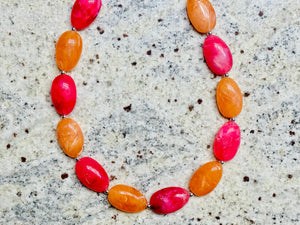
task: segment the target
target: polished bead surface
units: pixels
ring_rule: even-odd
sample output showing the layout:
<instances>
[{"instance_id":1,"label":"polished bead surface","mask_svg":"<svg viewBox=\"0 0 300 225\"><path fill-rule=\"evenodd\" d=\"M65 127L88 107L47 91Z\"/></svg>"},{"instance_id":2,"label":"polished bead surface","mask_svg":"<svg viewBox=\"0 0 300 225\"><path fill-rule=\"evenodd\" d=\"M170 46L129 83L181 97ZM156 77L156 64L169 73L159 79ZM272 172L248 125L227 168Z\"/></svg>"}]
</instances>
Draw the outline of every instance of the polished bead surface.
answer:
<instances>
[{"instance_id":1,"label":"polished bead surface","mask_svg":"<svg viewBox=\"0 0 300 225\"><path fill-rule=\"evenodd\" d=\"M233 63L231 51L230 50L224 41L217 36L213 35L209 35L205 40L203 46L203 51L204 57L208 66L212 71L214 73L218 75L224 75L230 71Z\"/></svg>"},{"instance_id":2,"label":"polished bead surface","mask_svg":"<svg viewBox=\"0 0 300 225\"><path fill-rule=\"evenodd\" d=\"M203 196L211 192L218 184L222 176L222 173L223 169L221 163L217 161L213 161L205 164L200 167L193 175L189 183L189 186L190 190L194 195L199 196Z\"/></svg>"},{"instance_id":3,"label":"polished bead surface","mask_svg":"<svg viewBox=\"0 0 300 225\"><path fill-rule=\"evenodd\" d=\"M188 191L182 188L178 187L169 187L160 190L156 192L151 196L150 203L151 208L155 213L162 214L168 214L176 211L180 209L188 202L190 195Z\"/></svg>"},{"instance_id":4,"label":"polished bead surface","mask_svg":"<svg viewBox=\"0 0 300 225\"><path fill-rule=\"evenodd\" d=\"M73 69L79 61L82 50L82 40L80 35L75 31L65 31L60 37L57 43L56 48L56 59L57 65L61 71L69 71Z\"/></svg>"},{"instance_id":5,"label":"polished bead surface","mask_svg":"<svg viewBox=\"0 0 300 225\"><path fill-rule=\"evenodd\" d=\"M73 6L71 14L71 21L72 25L75 29L80 30L85 28L91 24L94 21L98 14L100 10L102 4L101 0L76 0Z\"/></svg>"},{"instance_id":6,"label":"polished bead surface","mask_svg":"<svg viewBox=\"0 0 300 225\"><path fill-rule=\"evenodd\" d=\"M61 115L67 115L72 112L73 109L76 103L76 87L74 81L71 76L64 74L60 74L62 75L59 75L53 80L51 88L51 94L52 102L57 112Z\"/></svg>"},{"instance_id":7,"label":"polished bead surface","mask_svg":"<svg viewBox=\"0 0 300 225\"><path fill-rule=\"evenodd\" d=\"M83 135L81 129L77 123L77 122L69 118L65 118L61 119L57 126L56 133L57 131L57 136L60 146L65 153L66 154L71 157L74 158L78 157L81 154L83 146L84 140Z\"/></svg>"},{"instance_id":8,"label":"polished bead surface","mask_svg":"<svg viewBox=\"0 0 300 225\"><path fill-rule=\"evenodd\" d=\"M83 157L76 162L75 171L76 175L83 185L84 185L88 188L96 192L102 192L107 190L109 185L109 180L108 176L106 172L100 164L95 160L89 157Z\"/></svg>"},{"instance_id":9,"label":"polished bead surface","mask_svg":"<svg viewBox=\"0 0 300 225\"><path fill-rule=\"evenodd\" d=\"M130 186L124 185L116 185L111 188L108 193L108 199L111 204L112 205L116 208L122 211L133 213L139 212L147 208L147 201L145 197L141 192L134 188Z\"/></svg>"},{"instance_id":10,"label":"polished bead surface","mask_svg":"<svg viewBox=\"0 0 300 225\"><path fill-rule=\"evenodd\" d=\"M232 159L236 154L238 150L240 143L241 135L239 127L234 121L228 121L222 126L216 135L213 148L214 148L214 153L217 159L221 161L228 161Z\"/></svg>"},{"instance_id":11,"label":"polished bead surface","mask_svg":"<svg viewBox=\"0 0 300 225\"><path fill-rule=\"evenodd\" d=\"M218 84L216 94L217 105L220 112L224 117L229 118L233 118L239 115L242 109L243 103L243 101L242 94L237 84L232 78L226 77L222 78Z\"/></svg>"},{"instance_id":12,"label":"polished bead surface","mask_svg":"<svg viewBox=\"0 0 300 225\"><path fill-rule=\"evenodd\" d=\"M187 13L190 20L192 24L197 31L201 33L207 33L209 32L215 27L216 23L216 17L214 8L208 0L187 0Z\"/></svg>"}]
</instances>

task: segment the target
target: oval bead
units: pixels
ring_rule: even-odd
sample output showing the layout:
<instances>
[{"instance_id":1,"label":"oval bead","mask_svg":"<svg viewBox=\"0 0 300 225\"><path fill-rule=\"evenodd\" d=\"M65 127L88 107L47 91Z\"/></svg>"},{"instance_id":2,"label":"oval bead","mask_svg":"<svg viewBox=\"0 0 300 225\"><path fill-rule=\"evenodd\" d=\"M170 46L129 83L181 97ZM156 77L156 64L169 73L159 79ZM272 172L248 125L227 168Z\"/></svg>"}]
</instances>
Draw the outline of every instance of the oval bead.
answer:
<instances>
[{"instance_id":1,"label":"oval bead","mask_svg":"<svg viewBox=\"0 0 300 225\"><path fill-rule=\"evenodd\" d=\"M187 13L190 20L192 24L197 31L201 33L207 33L209 32L215 27L216 23L216 16L214 8L208 0L187 0Z\"/></svg>"},{"instance_id":2,"label":"oval bead","mask_svg":"<svg viewBox=\"0 0 300 225\"><path fill-rule=\"evenodd\" d=\"M228 161L232 159L236 154L238 150L240 143L240 139L241 135L239 127L234 121L228 121L221 127L216 136L214 142L214 147L213 145L214 151L214 155L215 153L216 158L222 161Z\"/></svg>"},{"instance_id":3,"label":"oval bead","mask_svg":"<svg viewBox=\"0 0 300 225\"><path fill-rule=\"evenodd\" d=\"M168 214L176 211L180 209L188 202L190 195L188 191L182 188L178 187L169 187L160 190L156 192L151 196L150 203L151 208L155 213L162 214Z\"/></svg>"},{"instance_id":4,"label":"oval bead","mask_svg":"<svg viewBox=\"0 0 300 225\"><path fill-rule=\"evenodd\" d=\"M98 14L100 10L102 4L101 0L76 0L73 6L71 14L71 21L72 25L75 29L80 30L85 28L91 24L94 21Z\"/></svg>"},{"instance_id":5,"label":"oval bead","mask_svg":"<svg viewBox=\"0 0 300 225\"><path fill-rule=\"evenodd\" d=\"M228 77L224 77L226 78L221 79L219 83L218 84L216 94L216 99L218 107L219 110L222 115L227 118L232 118L236 117L240 113L242 109L243 101L242 94L236 82L232 79Z\"/></svg>"},{"instance_id":6,"label":"oval bead","mask_svg":"<svg viewBox=\"0 0 300 225\"><path fill-rule=\"evenodd\" d=\"M232 56L231 52L229 48L223 40L217 36L213 35L209 35L205 40L203 46L203 51L204 57L208 66L212 71L214 73L218 75L223 75L227 73L231 70L233 63Z\"/></svg>"},{"instance_id":7,"label":"oval bead","mask_svg":"<svg viewBox=\"0 0 300 225\"><path fill-rule=\"evenodd\" d=\"M102 192L107 190L109 185L109 180L108 176L106 172L100 164L95 160L89 157L83 157L76 162L75 171L76 175L83 185L84 185L88 188L96 192Z\"/></svg>"},{"instance_id":8,"label":"oval bead","mask_svg":"<svg viewBox=\"0 0 300 225\"><path fill-rule=\"evenodd\" d=\"M194 195L199 196L203 196L211 192L218 184L222 176L223 169L221 163L217 161L213 161L205 164L200 167L193 175L189 183L189 186L190 190Z\"/></svg>"},{"instance_id":9,"label":"oval bead","mask_svg":"<svg viewBox=\"0 0 300 225\"><path fill-rule=\"evenodd\" d=\"M108 195L108 199L111 204L112 205L116 208L122 211L133 213L139 212L143 210L147 207L147 201L145 197L141 192L134 188L126 185L116 185L109 190Z\"/></svg>"},{"instance_id":10,"label":"oval bead","mask_svg":"<svg viewBox=\"0 0 300 225\"><path fill-rule=\"evenodd\" d=\"M82 50L82 40L80 35L75 31L65 31L60 37L57 43L56 48L56 59L57 65L61 71L69 71L73 69L79 61Z\"/></svg>"},{"instance_id":11,"label":"oval bead","mask_svg":"<svg viewBox=\"0 0 300 225\"><path fill-rule=\"evenodd\" d=\"M83 146L84 140L83 135L81 129L77 123L77 122L69 118L63 118L58 124L56 129L58 141L60 146L65 153L66 154L71 157L74 158L78 157L81 154Z\"/></svg>"},{"instance_id":12,"label":"oval bead","mask_svg":"<svg viewBox=\"0 0 300 225\"><path fill-rule=\"evenodd\" d=\"M62 115L67 115L72 112L76 103L76 94L77 96L76 87L74 81L71 76L64 74L60 74L62 75L59 75L53 80L51 88L51 94L52 102L57 112Z\"/></svg>"}]
</instances>

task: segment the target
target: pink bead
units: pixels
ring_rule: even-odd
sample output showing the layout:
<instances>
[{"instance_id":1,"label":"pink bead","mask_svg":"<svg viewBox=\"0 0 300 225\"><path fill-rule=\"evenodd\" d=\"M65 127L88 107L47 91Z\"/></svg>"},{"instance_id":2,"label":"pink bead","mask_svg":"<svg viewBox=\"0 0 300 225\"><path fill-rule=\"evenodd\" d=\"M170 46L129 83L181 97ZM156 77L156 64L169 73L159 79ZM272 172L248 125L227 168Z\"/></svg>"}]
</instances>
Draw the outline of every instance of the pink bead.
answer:
<instances>
[{"instance_id":1,"label":"pink bead","mask_svg":"<svg viewBox=\"0 0 300 225\"><path fill-rule=\"evenodd\" d=\"M217 159L221 161L228 161L232 159L236 154L238 150L240 143L240 135L241 137L239 126L233 121L228 121L221 127L216 136L214 142L214 153Z\"/></svg>"},{"instance_id":2,"label":"pink bead","mask_svg":"<svg viewBox=\"0 0 300 225\"><path fill-rule=\"evenodd\" d=\"M178 187L169 187L160 190L156 192L151 196L150 203L151 209L155 212L159 214L168 214L176 211L182 208L188 201L190 196L188 191L182 188Z\"/></svg>"},{"instance_id":3,"label":"pink bead","mask_svg":"<svg viewBox=\"0 0 300 225\"><path fill-rule=\"evenodd\" d=\"M51 88L51 94L52 102L57 112L62 115L68 115L73 109L75 105L76 101L76 88L75 84L71 76L64 74L60 74L62 75L59 75L53 80Z\"/></svg>"},{"instance_id":4,"label":"pink bead","mask_svg":"<svg viewBox=\"0 0 300 225\"><path fill-rule=\"evenodd\" d=\"M91 24L94 21L98 14L100 10L102 4L101 0L76 0L76 1L73 6L71 14L71 21L72 25L75 29L80 30L85 28Z\"/></svg>"},{"instance_id":5,"label":"pink bead","mask_svg":"<svg viewBox=\"0 0 300 225\"><path fill-rule=\"evenodd\" d=\"M217 36L213 35L209 35L205 40L203 46L203 52L206 62L208 66L213 72L214 73L218 75L223 75L227 73L231 70L233 62L232 57L230 50L224 41Z\"/></svg>"},{"instance_id":6,"label":"pink bead","mask_svg":"<svg viewBox=\"0 0 300 225\"><path fill-rule=\"evenodd\" d=\"M93 159L89 157L85 157L78 160L75 167L75 172L78 178L82 183L84 185L88 188L96 192L102 192L107 190L109 185L109 179L107 173L99 163Z\"/></svg>"}]
</instances>

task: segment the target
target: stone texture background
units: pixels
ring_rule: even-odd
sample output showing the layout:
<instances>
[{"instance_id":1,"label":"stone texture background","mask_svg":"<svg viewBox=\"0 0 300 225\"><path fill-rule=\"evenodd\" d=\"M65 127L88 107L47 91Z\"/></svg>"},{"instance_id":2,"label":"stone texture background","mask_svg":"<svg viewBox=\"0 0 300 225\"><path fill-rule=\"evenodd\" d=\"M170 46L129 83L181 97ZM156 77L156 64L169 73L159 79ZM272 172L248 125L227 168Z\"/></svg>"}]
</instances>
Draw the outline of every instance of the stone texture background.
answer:
<instances>
[{"instance_id":1,"label":"stone texture background","mask_svg":"<svg viewBox=\"0 0 300 225\"><path fill-rule=\"evenodd\" d=\"M73 1L10 0L0 2L0 164L0 224L299 224L300 217L299 210L299 179L300 77L299 64L300 2L295 0L236 1L212 0L217 16L217 24L213 32L224 40L232 51L234 62L230 75L239 85L244 95L244 109L236 120L242 131L241 147L235 158L224 165L224 175L218 187L210 194L202 198L193 197L184 208L177 212L166 216L157 215L148 210L138 214L123 213L110 206L105 195L95 193L82 186L74 172L75 161L65 156L59 147L56 138L55 129L60 118L51 106L50 89L52 81L59 72L55 60L55 42L63 32L71 28L69 19ZM75 69L69 73L74 79L77 86L78 95L76 107L69 116L77 121L83 130L85 141L83 156L91 156L102 164L111 178L111 186L121 183L133 186L143 192L148 200L155 191L168 186L187 187L190 176L201 165L213 159L212 146L215 134L226 120L220 116L215 104L215 90L219 77L214 77L203 61L201 45L206 37L194 31L187 18L184 0L119 0L103 1L103 6L95 22L87 29L80 32L84 45L81 59ZM128 112L123 108L130 105L132 109Z\"/></svg>"}]
</instances>

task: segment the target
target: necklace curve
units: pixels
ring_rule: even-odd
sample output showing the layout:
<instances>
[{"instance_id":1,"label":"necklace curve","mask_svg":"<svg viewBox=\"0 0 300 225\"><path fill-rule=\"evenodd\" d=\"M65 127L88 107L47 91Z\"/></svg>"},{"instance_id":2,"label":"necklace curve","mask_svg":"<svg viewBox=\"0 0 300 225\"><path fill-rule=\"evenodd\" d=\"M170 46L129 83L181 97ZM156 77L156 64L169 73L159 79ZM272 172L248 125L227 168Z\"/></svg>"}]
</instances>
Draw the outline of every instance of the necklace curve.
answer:
<instances>
[{"instance_id":1,"label":"necklace curve","mask_svg":"<svg viewBox=\"0 0 300 225\"><path fill-rule=\"evenodd\" d=\"M81 155L84 143L84 138L80 127L77 122L65 116L71 113L75 106L77 94L75 83L72 77L66 74L74 68L79 61L82 50L82 40L78 31L86 28L94 21L98 14L102 4L101 0L76 0L73 6L71 14L71 19L72 29L63 33L57 42L56 47L56 59L57 65L61 72L52 82L51 91L52 102L56 110L62 117L57 126L56 131L59 144L65 154L72 158L76 159L75 172L81 183L88 188L96 192L106 194L111 205L122 211L130 213L136 213L148 208L159 214L168 214L176 211L182 208L188 201L191 196L203 196L213 191L220 181L223 173L223 166L224 162L231 160L236 154L239 148L241 135L239 127L234 120L240 113L242 109L243 103L242 95L238 85L228 74L232 67L233 62L231 53L229 48L223 40L217 36L211 33L216 24L216 15L213 7L209 0L187 0L186 8L189 19L191 23L197 32L207 35L203 44L203 53L207 65L214 74L222 77L217 86L216 93L216 102L220 114L229 120L219 130L216 135L213 145L214 154L217 160L208 162L198 168L190 178L188 190L181 187L167 187L157 191L151 197L149 202L141 192L133 187L121 184L113 186L109 190L109 178L105 170L97 161L90 157L77 158Z\"/></svg>"}]
</instances>

